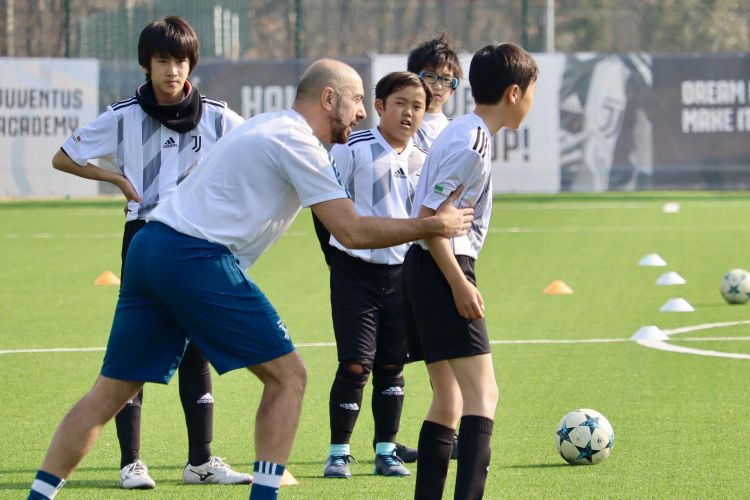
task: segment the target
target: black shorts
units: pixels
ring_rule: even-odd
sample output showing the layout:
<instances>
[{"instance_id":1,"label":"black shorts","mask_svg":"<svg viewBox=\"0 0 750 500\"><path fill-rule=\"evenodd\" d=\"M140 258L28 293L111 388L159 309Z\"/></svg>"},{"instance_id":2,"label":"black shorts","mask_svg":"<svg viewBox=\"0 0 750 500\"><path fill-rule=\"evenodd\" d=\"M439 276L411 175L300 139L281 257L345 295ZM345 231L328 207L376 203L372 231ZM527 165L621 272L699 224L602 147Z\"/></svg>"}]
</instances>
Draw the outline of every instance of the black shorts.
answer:
<instances>
[{"instance_id":1,"label":"black shorts","mask_svg":"<svg viewBox=\"0 0 750 500\"><path fill-rule=\"evenodd\" d=\"M402 269L403 294L409 361L424 360L427 364L443 360L489 353L490 347L485 320L468 320L460 316L456 307L450 286L429 252L414 243L407 253ZM459 255L455 258L469 281L476 285L474 261L471 257Z\"/></svg>"},{"instance_id":2,"label":"black shorts","mask_svg":"<svg viewBox=\"0 0 750 500\"><path fill-rule=\"evenodd\" d=\"M129 246L136 233L146 225L146 221L142 219L138 219L125 222L121 253L121 271L120 276L124 277L124 266Z\"/></svg>"},{"instance_id":3,"label":"black shorts","mask_svg":"<svg viewBox=\"0 0 750 500\"><path fill-rule=\"evenodd\" d=\"M401 265L391 265L375 264L353 257L331 246L331 262L330 283L332 316L339 362L361 362L372 363L376 361L386 364L402 364L406 362L406 342L404 329L401 290Z\"/></svg>"}]
</instances>

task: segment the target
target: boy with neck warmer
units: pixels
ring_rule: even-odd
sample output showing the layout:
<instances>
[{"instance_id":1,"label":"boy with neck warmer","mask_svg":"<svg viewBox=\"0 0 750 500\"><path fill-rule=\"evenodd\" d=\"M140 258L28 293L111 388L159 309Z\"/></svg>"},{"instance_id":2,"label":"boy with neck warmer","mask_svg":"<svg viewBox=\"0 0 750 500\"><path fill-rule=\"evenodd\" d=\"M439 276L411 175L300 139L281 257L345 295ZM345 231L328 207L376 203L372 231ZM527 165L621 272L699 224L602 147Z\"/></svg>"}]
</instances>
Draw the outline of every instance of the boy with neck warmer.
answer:
<instances>
[{"instance_id":1,"label":"boy with neck warmer","mask_svg":"<svg viewBox=\"0 0 750 500\"><path fill-rule=\"evenodd\" d=\"M132 238L146 223L146 216L172 193L221 137L242 123L243 119L227 107L226 103L203 96L188 78L198 62L199 44L194 29L181 17L171 16L151 22L141 33L138 46L138 60L146 75L146 80L131 98L112 104L96 119L75 132L54 156L52 162L55 169L81 177L111 183L118 187L128 200L121 255L123 264ZM179 368L179 390L188 432L189 449L188 462L183 472L183 481L188 484L220 483L225 484L248 484L251 480L250 475L236 472L211 453L213 405L211 374L207 360L193 343L189 343ZM115 417L121 452L120 484L122 488L152 488L156 485L140 455L140 428L143 391L140 391ZM94 158L115 168L109 170L88 162Z\"/></svg>"}]
</instances>

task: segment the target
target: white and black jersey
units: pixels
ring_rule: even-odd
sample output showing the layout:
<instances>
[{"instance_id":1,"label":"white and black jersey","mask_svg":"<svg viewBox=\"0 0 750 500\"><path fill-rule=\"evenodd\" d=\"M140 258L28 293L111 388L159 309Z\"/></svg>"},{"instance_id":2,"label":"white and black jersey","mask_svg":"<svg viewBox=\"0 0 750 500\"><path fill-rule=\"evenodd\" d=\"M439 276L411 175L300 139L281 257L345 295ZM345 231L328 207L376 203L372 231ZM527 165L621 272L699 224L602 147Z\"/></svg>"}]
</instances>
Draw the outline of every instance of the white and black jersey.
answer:
<instances>
[{"instance_id":1,"label":"white and black jersey","mask_svg":"<svg viewBox=\"0 0 750 500\"><path fill-rule=\"evenodd\" d=\"M416 143L424 150L429 151L432 144L439 134L446 128L450 121L444 113L441 112L437 113L425 113L423 120L414 138Z\"/></svg>"},{"instance_id":2,"label":"white and black jersey","mask_svg":"<svg viewBox=\"0 0 750 500\"><path fill-rule=\"evenodd\" d=\"M406 218L410 216L415 189L427 154L411 140L400 154L386 141L377 127L352 134L347 144L336 145L330 150L342 183L347 189L354 203L354 207L360 215L393 218ZM379 249L347 249L331 235L330 244L352 256L374 264L401 265L409 245L405 244Z\"/></svg>"},{"instance_id":3,"label":"white and black jersey","mask_svg":"<svg viewBox=\"0 0 750 500\"><path fill-rule=\"evenodd\" d=\"M144 111L135 97L111 104L100 116L74 133L62 146L66 154L79 165L85 166L88 160L101 159L117 168L130 182L142 199L141 204L129 201L127 220L143 219L180 184L219 139L245 120L227 107L226 103L201 96L202 115L197 127L185 133L180 133L168 128Z\"/></svg>"},{"instance_id":4,"label":"white and black jersey","mask_svg":"<svg viewBox=\"0 0 750 500\"><path fill-rule=\"evenodd\" d=\"M451 238L451 246L455 255L465 255L476 259L482 247L489 226L492 204L491 159L491 135L484 121L474 113L454 119L433 143L422 170L411 214L415 218L418 214L421 206L436 210L440 205L459 185L463 185L463 191L457 205L459 208L474 207L474 219L468 235ZM420 245L427 250L426 244L420 240Z\"/></svg>"}]
</instances>

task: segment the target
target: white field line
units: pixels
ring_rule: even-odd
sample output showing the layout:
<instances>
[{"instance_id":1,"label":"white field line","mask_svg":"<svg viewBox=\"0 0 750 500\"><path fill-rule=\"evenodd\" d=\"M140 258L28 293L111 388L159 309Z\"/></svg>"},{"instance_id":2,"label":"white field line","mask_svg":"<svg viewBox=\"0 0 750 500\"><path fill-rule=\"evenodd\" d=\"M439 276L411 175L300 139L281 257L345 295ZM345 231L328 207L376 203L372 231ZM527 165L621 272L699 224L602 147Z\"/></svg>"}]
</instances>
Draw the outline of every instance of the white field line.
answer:
<instances>
[{"instance_id":1,"label":"white field line","mask_svg":"<svg viewBox=\"0 0 750 500\"><path fill-rule=\"evenodd\" d=\"M40 239L72 239L76 240L122 238L122 233L57 233L47 232L25 233L16 233L6 233L2 234L2 238L13 240ZM295 237L308 236L312 234L312 231L287 231L284 236Z\"/></svg>"},{"instance_id":2,"label":"white field line","mask_svg":"<svg viewBox=\"0 0 750 500\"><path fill-rule=\"evenodd\" d=\"M574 202L536 203L530 202L526 203L520 202L516 203L503 201L501 196L493 198L493 210L499 209L540 210L589 210L612 209L648 209L656 211L661 214L662 205L666 202L675 202L683 206L695 207L697 205L703 205L699 208L704 208L707 206L718 206L730 208L747 208L750 204L746 201L737 200L729 202L697 199L687 201L675 200L658 200L639 202ZM678 214L662 214L669 217L679 216Z\"/></svg>"},{"instance_id":3,"label":"white field line","mask_svg":"<svg viewBox=\"0 0 750 500\"><path fill-rule=\"evenodd\" d=\"M77 240L86 239L98 239L121 238L123 234L119 233L62 233L39 232L35 233L6 233L2 235L6 239L73 239Z\"/></svg>"},{"instance_id":4,"label":"white field line","mask_svg":"<svg viewBox=\"0 0 750 500\"><path fill-rule=\"evenodd\" d=\"M741 225L731 226L707 225L705 226L618 226L614 227L606 226L532 227L520 227L516 226L504 227L494 227L489 229L489 233L496 234L559 233L600 233L623 232L656 232L663 233L670 232L725 231L743 230L747 228ZM120 239L122 233L60 233L46 232L24 233L13 232L1 234L2 238L10 240L48 240L52 239L75 240ZM313 231L296 230L286 232L283 237L309 237Z\"/></svg>"},{"instance_id":5,"label":"white field line","mask_svg":"<svg viewBox=\"0 0 750 500\"><path fill-rule=\"evenodd\" d=\"M729 226L707 225L705 226L599 226L579 226L557 227L494 227L489 229L489 233L497 234L498 233L590 233L613 232L682 232L709 231L732 231L747 228L743 225Z\"/></svg>"},{"instance_id":6,"label":"white field line","mask_svg":"<svg viewBox=\"0 0 750 500\"><path fill-rule=\"evenodd\" d=\"M490 344L501 345L543 345L566 344L615 343L630 342L629 338L595 338L593 339L528 339L506 340L491 340ZM0 355L11 354L34 353L81 352L91 352L104 351L106 347L82 347L78 348L45 348L0 350ZM739 321L724 323L713 323L673 329L663 331L668 335L749 323L750 321ZM722 337L711 337L681 338L673 340L686 341L750 341L750 336L740 337L726 336ZM335 342L315 342L294 344L298 348L335 347ZM670 348L662 350L671 350L676 352L699 351L666 344ZM659 341L637 341L640 345L660 349L656 345ZM724 354L728 357L740 357L750 359L750 355L727 353L718 353Z\"/></svg>"},{"instance_id":7,"label":"white field line","mask_svg":"<svg viewBox=\"0 0 750 500\"><path fill-rule=\"evenodd\" d=\"M705 356L720 357L734 359L746 359L750 360L750 354L734 353L692 348L679 345L671 344L663 340L638 340L637 343L645 347L671 352ZM662 331L671 339L671 336L679 334L702 330L720 328L745 324L750 324L750 319L743 321L739 321L716 323L709 323L698 325L676 328ZM698 341L703 340L707 340L707 338L676 338L673 340L693 340ZM745 339L747 337L729 337L733 340Z\"/></svg>"}]
</instances>

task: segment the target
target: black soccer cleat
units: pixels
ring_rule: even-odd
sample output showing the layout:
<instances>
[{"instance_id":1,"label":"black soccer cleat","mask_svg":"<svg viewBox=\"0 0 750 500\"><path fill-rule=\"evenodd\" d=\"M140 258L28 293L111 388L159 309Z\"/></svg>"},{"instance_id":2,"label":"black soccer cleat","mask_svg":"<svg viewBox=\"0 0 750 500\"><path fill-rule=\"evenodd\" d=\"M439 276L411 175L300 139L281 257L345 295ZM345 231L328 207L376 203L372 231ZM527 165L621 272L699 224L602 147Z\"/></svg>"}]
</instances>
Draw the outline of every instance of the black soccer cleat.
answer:
<instances>
[{"instance_id":1,"label":"black soccer cleat","mask_svg":"<svg viewBox=\"0 0 750 500\"><path fill-rule=\"evenodd\" d=\"M418 455L418 450L415 448L411 448L397 442L395 452L398 457L402 462L407 463L413 463L417 461Z\"/></svg>"}]
</instances>

